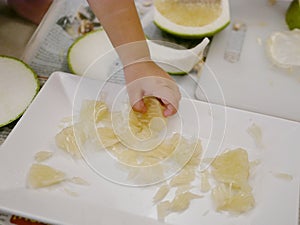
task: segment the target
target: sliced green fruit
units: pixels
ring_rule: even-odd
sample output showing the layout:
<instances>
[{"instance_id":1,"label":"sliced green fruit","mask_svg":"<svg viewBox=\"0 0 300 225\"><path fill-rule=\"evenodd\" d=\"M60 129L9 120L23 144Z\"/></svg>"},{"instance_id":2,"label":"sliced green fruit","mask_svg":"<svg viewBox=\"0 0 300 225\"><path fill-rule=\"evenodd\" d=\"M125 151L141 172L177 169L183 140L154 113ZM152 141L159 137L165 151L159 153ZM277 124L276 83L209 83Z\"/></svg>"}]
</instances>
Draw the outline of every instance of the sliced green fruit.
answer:
<instances>
[{"instance_id":1,"label":"sliced green fruit","mask_svg":"<svg viewBox=\"0 0 300 225\"><path fill-rule=\"evenodd\" d=\"M154 0L154 22L160 29L164 31L180 37L187 38L200 38L208 36L212 36L225 28L230 22L230 15L229 4L228 0L219 0L210 2L206 1L189 1L159 0Z\"/></svg>"},{"instance_id":2,"label":"sliced green fruit","mask_svg":"<svg viewBox=\"0 0 300 225\"><path fill-rule=\"evenodd\" d=\"M285 19L288 26L290 30L297 28L300 29L300 1L298 0L293 0L290 4L286 12Z\"/></svg>"},{"instance_id":3,"label":"sliced green fruit","mask_svg":"<svg viewBox=\"0 0 300 225\"><path fill-rule=\"evenodd\" d=\"M68 64L72 73L105 80L115 71L114 65L120 62L119 58L108 37L104 30L97 30L83 36L74 42L70 47L68 53ZM176 49L171 46L165 46L162 44L155 43L152 41L148 40L148 43L152 59L163 69L170 74L187 74L202 58L204 50L210 40L206 38L195 47L191 49Z\"/></svg>"},{"instance_id":4,"label":"sliced green fruit","mask_svg":"<svg viewBox=\"0 0 300 225\"><path fill-rule=\"evenodd\" d=\"M68 61L68 65L71 72L77 75L83 75L90 76L94 73L96 77L102 77L106 78L106 75L110 72L109 65L113 63L117 58L117 54L113 52L113 47L109 39L104 30L100 29L101 30L94 31L86 34L77 39L70 47L67 55ZM96 67L97 67L95 71L90 67L94 61L101 58L101 62L98 60ZM112 55L111 59L108 55Z\"/></svg>"},{"instance_id":5,"label":"sliced green fruit","mask_svg":"<svg viewBox=\"0 0 300 225\"><path fill-rule=\"evenodd\" d=\"M40 87L38 79L36 74L30 67L20 60L12 57L4 56L0 56L0 69L1 67L0 76L0 127L4 126L17 119L22 115L33 99L37 93Z\"/></svg>"}]
</instances>

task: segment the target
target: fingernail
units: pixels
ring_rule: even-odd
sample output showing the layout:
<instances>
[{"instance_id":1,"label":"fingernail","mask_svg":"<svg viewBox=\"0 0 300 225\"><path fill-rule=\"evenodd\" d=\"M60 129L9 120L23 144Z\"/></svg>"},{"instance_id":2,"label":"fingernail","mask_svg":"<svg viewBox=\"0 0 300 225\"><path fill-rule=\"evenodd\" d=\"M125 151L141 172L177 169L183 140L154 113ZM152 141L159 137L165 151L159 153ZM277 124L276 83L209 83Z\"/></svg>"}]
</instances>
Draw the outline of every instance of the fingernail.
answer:
<instances>
[{"instance_id":1,"label":"fingernail","mask_svg":"<svg viewBox=\"0 0 300 225\"><path fill-rule=\"evenodd\" d=\"M166 109L164 112L164 116L167 117L172 115L172 111L170 109Z\"/></svg>"}]
</instances>

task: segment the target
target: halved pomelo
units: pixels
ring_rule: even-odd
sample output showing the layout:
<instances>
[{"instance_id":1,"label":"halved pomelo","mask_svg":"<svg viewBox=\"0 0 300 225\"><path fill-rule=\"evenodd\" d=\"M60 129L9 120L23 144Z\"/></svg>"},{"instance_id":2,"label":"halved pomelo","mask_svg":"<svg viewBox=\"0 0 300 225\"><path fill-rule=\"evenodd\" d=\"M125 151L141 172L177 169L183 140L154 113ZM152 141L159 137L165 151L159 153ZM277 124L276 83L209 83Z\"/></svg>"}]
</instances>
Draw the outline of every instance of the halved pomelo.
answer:
<instances>
[{"instance_id":1,"label":"halved pomelo","mask_svg":"<svg viewBox=\"0 0 300 225\"><path fill-rule=\"evenodd\" d=\"M105 80L117 70L121 69L120 61L117 53L113 47L105 31L101 29L87 34L75 41L70 47L68 51L68 64L71 72L77 75L82 75ZM170 43L157 43L153 41L147 40L149 46L151 57L162 69L171 74L186 74L202 59L204 50L209 42L209 38L206 38L195 47L191 49L175 49L181 46L165 46L162 44L166 44L170 45ZM115 67L118 63L119 67Z\"/></svg>"},{"instance_id":2,"label":"halved pomelo","mask_svg":"<svg viewBox=\"0 0 300 225\"><path fill-rule=\"evenodd\" d=\"M190 0L180 0L176 1L172 0L154 0L154 23L161 29L167 32L180 37L187 38L200 38L214 35L215 34L225 28L230 22L230 15L229 4L228 0L218 0L208 1L204 0L200 1Z\"/></svg>"},{"instance_id":3,"label":"halved pomelo","mask_svg":"<svg viewBox=\"0 0 300 225\"><path fill-rule=\"evenodd\" d=\"M23 62L18 59L12 57L4 56L0 56L0 104L0 127L4 126L17 119L21 116L33 99L37 93L40 87L38 79L36 73L27 65Z\"/></svg>"}]
</instances>

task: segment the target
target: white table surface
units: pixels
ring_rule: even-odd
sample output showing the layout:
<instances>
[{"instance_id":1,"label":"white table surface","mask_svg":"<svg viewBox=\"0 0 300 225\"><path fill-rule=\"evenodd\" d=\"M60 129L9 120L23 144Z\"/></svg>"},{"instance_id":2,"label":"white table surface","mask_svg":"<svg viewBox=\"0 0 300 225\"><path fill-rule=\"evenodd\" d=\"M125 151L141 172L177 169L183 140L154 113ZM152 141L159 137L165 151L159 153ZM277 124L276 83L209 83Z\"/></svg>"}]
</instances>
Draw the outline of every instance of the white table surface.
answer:
<instances>
[{"instance_id":1,"label":"white table surface","mask_svg":"<svg viewBox=\"0 0 300 225\"><path fill-rule=\"evenodd\" d=\"M254 0L250 2L245 0L230 0L232 23L224 30L213 37L206 61L207 67L203 69L199 82L199 89L197 95L199 99L246 110L288 119L296 121L300 121L300 70L291 71L278 68L271 63L266 53L266 39L274 32L288 30L284 16L290 1L278 1L273 5L264 0ZM232 26L236 23L245 23L247 27L240 55L239 61L232 63L226 60L224 55L229 49L229 42L232 37Z\"/></svg>"}]
</instances>

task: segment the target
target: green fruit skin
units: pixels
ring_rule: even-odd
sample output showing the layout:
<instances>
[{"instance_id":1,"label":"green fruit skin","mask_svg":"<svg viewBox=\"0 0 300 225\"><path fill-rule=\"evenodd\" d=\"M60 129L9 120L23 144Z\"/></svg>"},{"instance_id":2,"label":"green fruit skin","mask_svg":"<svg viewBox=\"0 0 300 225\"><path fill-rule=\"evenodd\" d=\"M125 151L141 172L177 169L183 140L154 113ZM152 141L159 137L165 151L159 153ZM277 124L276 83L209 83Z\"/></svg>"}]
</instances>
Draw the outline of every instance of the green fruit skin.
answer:
<instances>
[{"instance_id":1,"label":"green fruit skin","mask_svg":"<svg viewBox=\"0 0 300 225\"><path fill-rule=\"evenodd\" d=\"M105 30L103 28L99 28L99 29L91 31L77 38L71 45L68 49L67 54L67 61L68 67L71 73L75 75L78 75L72 66L70 58L71 52L73 47L80 41L87 36L92 34L96 32L100 32Z\"/></svg>"},{"instance_id":2,"label":"green fruit skin","mask_svg":"<svg viewBox=\"0 0 300 225\"><path fill-rule=\"evenodd\" d=\"M288 26L290 30L292 30L296 28L300 29L300 8L298 0L293 0L289 6L286 13L285 19L286 23Z\"/></svg>"},{"instance_id":3,"label":"green fruit skin","mask_svg":"<svg viewBox=\"0 0 300 225\"><path fill-rule=\"evenodd\" d=\"M69 48L67 54L67 59L68 67L71 73L75 75L78 75L72 66L72 64L70 58L71 52L74 46L80 41L88 35L90 35L96 32L100 32L105 30L101 28L100 29L92 31L84 35L77 38L72 44ZM181 71L182 72L178 71L179 72L166 72L169 73L171 75L180 76L187 75L187 72Z\"/></svg>"},{"instance_id":4,"label":"green fruit skin","mask_svg":"<svg viewBox=\"0 0 300 225\"><path fill-rule=\"evenodd\" d=\"M166 72L170 75L179 76L183 76L188 74L188 73L183 71L181 72Z\"/></svg>"},{"instance_id":5,"label":"green fruit skin","mask_svg":"<svg viewBox=\"0 0 300 225\"><path fill-rule=\"evenodd\" d=\"M204 33L198 34L190 34L192 35L186 34L182 34L175 32L174 31L167 28L163 27L155 21L154 22L155 25L160 29L175 36L182 38L189 39L198 39L206 37L211 37L217 33L224 29L230 24L230 20L222 26L215 30L211 32Z\"/></svg>"},{"instance_id":6,"label":"green fruit skin","mask_svg":"<svg viewBox=\"0 0 300 225\"><path fill-rule=\"evenodd\" d=\"M34 70L27 64L21 60L17 58L11 56L1 55L0 54L0 58L7 58L18 61L19 62L23 64L27 69L31 71L36 81L37 86L35 91L36 93L34 97L31 99L33 100L39 91L40 89L40 83L38 77L38 76ZM27 108L25 110L18 115L16 116L17 117L8 121L3 124L0 124L0 128L5 126L9 124L18 119L23 115Z\"/></svg>"}]
</instances>

